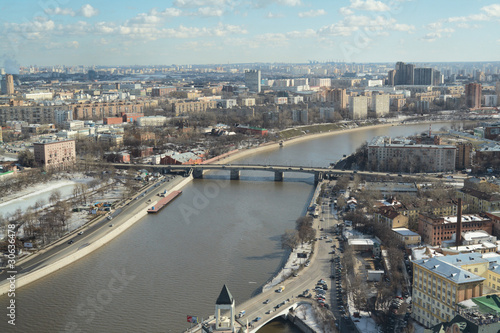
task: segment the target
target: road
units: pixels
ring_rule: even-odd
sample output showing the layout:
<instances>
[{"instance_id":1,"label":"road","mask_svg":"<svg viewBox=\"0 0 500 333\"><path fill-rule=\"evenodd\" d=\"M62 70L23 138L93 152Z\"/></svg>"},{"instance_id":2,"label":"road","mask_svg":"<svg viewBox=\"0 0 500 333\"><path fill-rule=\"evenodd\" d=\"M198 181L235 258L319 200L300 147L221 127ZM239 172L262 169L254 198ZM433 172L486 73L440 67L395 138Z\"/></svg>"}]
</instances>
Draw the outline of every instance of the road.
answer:
<instances>
[{"instance_id":1,"label":"road","mask_svg":"<svg viewBox=\"0 0 500 333\"><path fill-rule=\"evenodd\" d=\"M17 278L34 270L44 267L61 259L87 246L109 232L114 228L125 222L130 217L142 210L146 210L149 206L154 204L160 197L156 195L161 191L168 190L183 180L183 177L177 177L169 181L165 178L155 183L151 184L134 196L132 200L127 200L122 207L118 208L109 214L111 221L107 215L92 223L65 236L54 244L24 260L20 260L16 268L17 274ZM3 284L8 276L7 271L5 271L0 274L0 284ZM83 231L83 235L78 235L78 231ZM151 203L146 202L151 199ZM72 239L73 243L69 244Z\"/></svg>"},{"instance_id":2,"label":"road","mask_svg":"<svg viewBox=\"0 0 500 333\"><path fill-rule=\"evenodd\" d=\"M257 316L262 318L259 322L254 323L254 327L261 326L271 318L275 316L276 312L281 312L291 304L301 301L315 302L313 290L320 279L324 279L327 283L329 288L326 295L326 301L329 305L337 321L342 317L337 307L335 283L335 279L331 279L333 263L330 261L340 254L337 249L335 254L330 253L334 247L338 249L339 243L334 237L332 232L338 222L333 214L329 205L329 198L324 198L320 215L314 221L314 226L318 231L318 237L324 236L328 238L318 240L315 245L314 251L315 253L309 266L300 271L297 277L292 277L276 286L275 288L262 293L237 306L236 314L245 309L246 315L240 320L240 324L245 324L247 319L251 323ZM342 319L342 323L340 324L341 332L356 332L354 325L350 319L346 320ZM303 293L307 289L309 289L314 298L299 298L298 295ZM291 301L276 310L275 306L287 300ZM274 291L280 286L284 286L285 289L281 294ZM267 304L263 304L267 299L271 301ZM265 313L271 311L268 315Z\"/></svg>"}]
</instances>

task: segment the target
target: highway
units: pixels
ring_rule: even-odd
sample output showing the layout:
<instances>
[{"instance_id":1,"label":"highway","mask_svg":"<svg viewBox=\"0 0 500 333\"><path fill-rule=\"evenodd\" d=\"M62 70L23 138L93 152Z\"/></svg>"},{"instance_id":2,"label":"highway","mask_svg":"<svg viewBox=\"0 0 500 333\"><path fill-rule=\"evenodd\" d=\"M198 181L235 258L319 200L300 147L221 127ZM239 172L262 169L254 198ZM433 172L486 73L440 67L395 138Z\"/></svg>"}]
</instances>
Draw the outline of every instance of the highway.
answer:
<instances>
[{"instance_id":1,"label":"highway","mask_svg":"<svg viewBox=\"0 0 500 333\"><path fill-rule=\"evenodd\" d=\"M123 205L110 213L91 223L82 227L67 235L53 244L25 259L20 259L16 265L17 278L34 270L44 267L61 259L87 246L126 221L130 217L154 204L160 197L156 195L161 191L170 189L184 179L181 177L177 177L169 181L165 178L155 183L151 184L134 196L132 200L126 200ZM3 271L0 275L0 285L6 282L8 276L7 271ZM79 235L80 230L83 234ZM146 202L151 199L150 203ZM109 220L108 216L112 217Z\"/></svg>"}]
</instances>

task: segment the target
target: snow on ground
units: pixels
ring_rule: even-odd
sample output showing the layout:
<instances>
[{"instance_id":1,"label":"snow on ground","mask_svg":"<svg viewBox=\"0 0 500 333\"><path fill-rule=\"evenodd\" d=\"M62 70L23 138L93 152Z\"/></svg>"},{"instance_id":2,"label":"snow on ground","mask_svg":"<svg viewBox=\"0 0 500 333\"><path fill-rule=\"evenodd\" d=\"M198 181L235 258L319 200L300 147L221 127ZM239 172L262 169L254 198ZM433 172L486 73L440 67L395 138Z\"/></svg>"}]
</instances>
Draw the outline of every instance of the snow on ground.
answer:
<instances>
[{"instance_id":1,"label":"snow on ground","mask_svg":"<svg viewBox=\"0 0 500 333\"><path fill-rule=\"evenodd\" d=\"M68 228L68 232L70 232L77 229L86 223L87 223L90 218L94 217L95 216L89 214L88 211L83 211L79 212L73 212L70 219L68 220L67 224Z\"/></svg>"},{"instance_id":2,"label":"snow on ground","mask_svg":"<svg viewBox=\"0 0 500 333\"><path fill-rule=\"evenodd\" d=\"M303 320L306 325L311 329L316 332L320 333L324 333L320 326L317 323L313 308L310 304L302 304L295 309L296 316Z\"/></svg>"},{"instance_id":3,"label":"snow on ground","mask_svg":"<svg viewBox=\"0 0 500 333\"><path fill-rule=\"evenodd\" d=\"M378 327L374 320L371 318L368 312L360 311L360 318L352 318L354 323L360 332L367 333L377 333L378 331Z\"/></svg>"},{"instance_id":4,"label":"snow on ground","mask_svg":"<svg viewBox=\"0 0 500 333\"><path fill-rule=\"evenodd\" d=\"M297 258L297 253L307 252L309 258L312 248L312 244L301 244L298 248L291 252L287 261L284 266L276 276L269 282L263 286L262 290L263 292L273 288L275 286L282 282L295 271L299 268L301 264L305 263L308 259Z\"/></svg>"}]
</instances>

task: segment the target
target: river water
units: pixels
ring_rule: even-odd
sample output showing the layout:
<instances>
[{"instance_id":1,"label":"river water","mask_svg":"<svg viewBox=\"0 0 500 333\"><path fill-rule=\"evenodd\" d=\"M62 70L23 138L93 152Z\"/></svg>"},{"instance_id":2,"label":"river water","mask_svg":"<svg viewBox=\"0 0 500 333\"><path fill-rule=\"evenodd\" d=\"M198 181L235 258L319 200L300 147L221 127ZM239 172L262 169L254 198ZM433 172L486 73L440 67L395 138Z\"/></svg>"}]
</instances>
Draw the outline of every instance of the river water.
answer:
<instances>
[{"instance_id":1,"label":"river water","mask_svg":"<svg viewBox=\"0 0 500 333\"><path fill-rule=\"evenodd\" d=\"M186 322L186 315L206 317L214 313L214 305L223 284L227 284L237 303L242 302L259 292L263 284L275 274L286 259L286 252L280 248L280 237L286 229L293 229L297 218L303 214L313 191L313 177L306 174L285 174L285 182L273 182L274 174L263 172L242 172L240 181L229 181L227 172L208 174L203 180L195 180L185 187L182 195L156 215L148 215L107 245L68 267L21 289L16 292L17 317L15 331L7 324L6 309L9 300L5 294L0 299L0 332L181 332L190 326ZM315 166L325 166L352 152L364 142L378 135L400 136L427 130L429 125L411 125L370 129L291 144L276 150L254 155L237 162L246 163ZM298 332L295 328L283 323L274 323L264 331L270 333Z\"/></svg>"}]
</instances>

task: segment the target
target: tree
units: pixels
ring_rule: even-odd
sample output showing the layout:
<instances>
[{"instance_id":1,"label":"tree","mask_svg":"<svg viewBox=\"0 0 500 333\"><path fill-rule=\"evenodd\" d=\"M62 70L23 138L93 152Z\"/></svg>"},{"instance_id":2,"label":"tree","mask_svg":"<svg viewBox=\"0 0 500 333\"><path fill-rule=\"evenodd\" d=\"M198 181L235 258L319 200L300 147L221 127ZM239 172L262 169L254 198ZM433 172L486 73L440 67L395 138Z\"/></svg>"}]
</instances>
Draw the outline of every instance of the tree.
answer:
<instances>
[{"instance_id":1,"label":"tree","mask_svg":"<svg viewBox=\"0 0 500 333\"><path fill-rule=\"evenodd\" d=\"M284 234L282 235L281 240L281 246L283 249L292 250L297 247L297 246L299 242L298 232L295 230L286 230Z\"/></svg>"},{"instance_id":2,"label":"tree","mask_svg":"<svg viewBox=\"0 0 500 333\"><path fill-rule=\"evenodd\" d=\"M18 154L18 161L22 166L29 167L34 167L37 165L36 164L33 152L27 149L24 150L19 153Z\"/></svg>"},{"instance_id":3,"label":"tree","mask_svg":"<svg viewBox=\"0 0 500 333\"><path fill-rule=\"evenodd\" d=\"M55 205L61 198L61 192L58 190L53 190L49 198L49 203L50 201L51 205Z\"/></svg>"}]
</instances>

